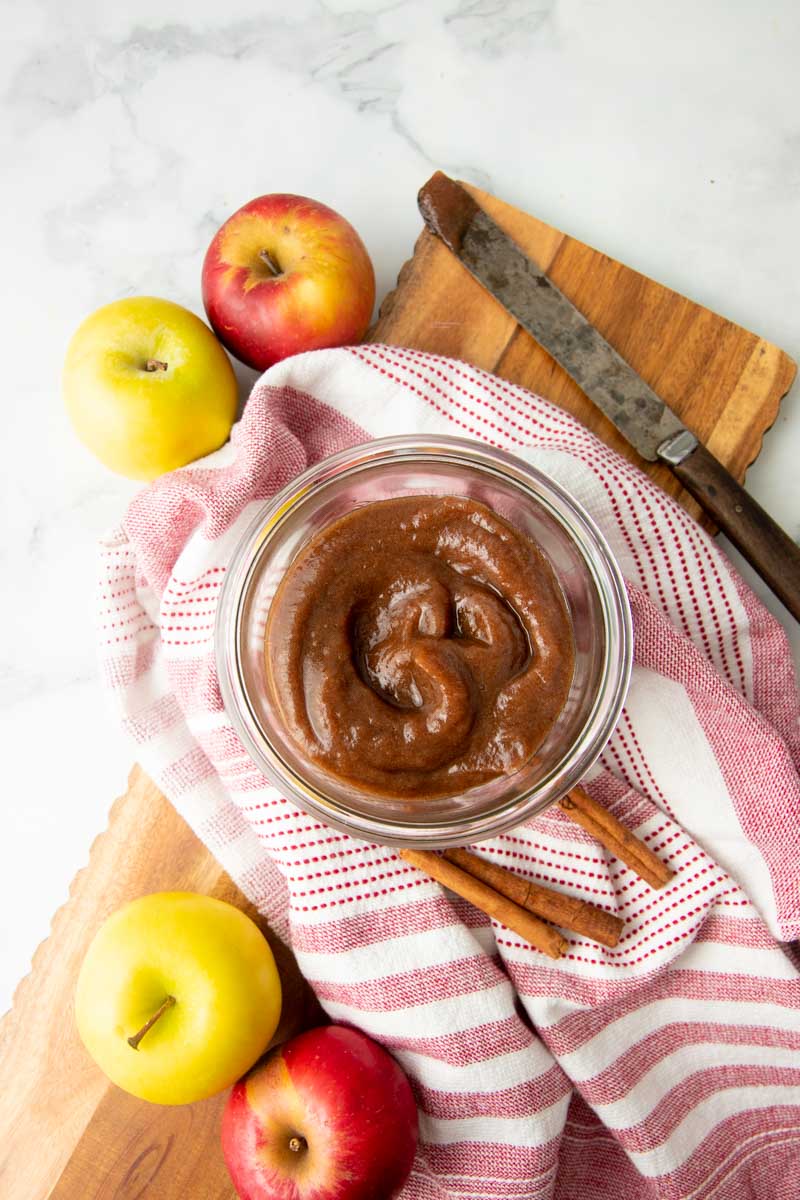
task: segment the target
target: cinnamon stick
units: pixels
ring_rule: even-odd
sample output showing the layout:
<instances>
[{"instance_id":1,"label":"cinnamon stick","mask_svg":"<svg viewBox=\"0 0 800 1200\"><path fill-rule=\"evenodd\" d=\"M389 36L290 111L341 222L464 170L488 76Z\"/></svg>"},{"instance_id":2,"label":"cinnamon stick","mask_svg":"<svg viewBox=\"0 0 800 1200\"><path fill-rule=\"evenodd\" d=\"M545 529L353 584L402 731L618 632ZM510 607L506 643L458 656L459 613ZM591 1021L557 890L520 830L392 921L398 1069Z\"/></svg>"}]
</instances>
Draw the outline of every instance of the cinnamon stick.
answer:
<instances>
[{"instance_id":1,"label":"cinnamon stick","mask_svg":"<svg viewBox=\"0 0 800 1200\"><path fill-rule=\"evenodd\" d=\"M567 942L558 931L495 890L439 855L428 851L403 849L399 851L400 857L468 901L482 911L516 933L534 947L554 959L559 958L567 948Z\"/></svg>"},{"instance_id":2,"label":"cinnamon stick","mask_svg":"<svg viewBox=\"0 0 800 1200\"><path fill-rule=\"evenodd\" d=\"M612 853L656 889L663 887L673 878L674 872L661 861L647 846L601 805L595 801L580 787L575 787L558 803L566 814L600 842Z\"/></svg>"},{"instance_id":3,"label":"cinnamon stick","mask_svg":"<svg viewBox=\"0 0 800 1200\"><path fill-rule=\"evenodd\" d=\"M610 948L617 946L624 922L618 917L592 904L529 881L499 865L482 858L467 850L457 848L444 851L445 858L529 912L563 928L579 933Z\"/></svg>"}]
</instances>

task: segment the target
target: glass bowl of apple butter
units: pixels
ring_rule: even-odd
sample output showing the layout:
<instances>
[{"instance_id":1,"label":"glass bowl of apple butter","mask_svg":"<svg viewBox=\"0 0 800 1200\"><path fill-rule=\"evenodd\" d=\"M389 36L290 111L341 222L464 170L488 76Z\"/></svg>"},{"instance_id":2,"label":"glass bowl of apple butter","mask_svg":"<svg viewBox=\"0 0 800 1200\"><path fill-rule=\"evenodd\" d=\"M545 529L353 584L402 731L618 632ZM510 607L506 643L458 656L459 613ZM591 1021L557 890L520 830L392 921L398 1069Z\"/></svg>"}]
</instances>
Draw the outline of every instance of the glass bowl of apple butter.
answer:
<instances>
[{"instance_id":1,"label":"glass bowl of apple butter","mask_svg":"<svg viewBox=\"0 0 800 1200\"><path fill-rule=\"evenodd\" d=\"M440 847L478 842L534 816L580 781L601 752L621 712L630 676L633 631L623 578L607 544L589 515L552 479L515 456L468 440L410 435L381 439L341 452L311 467L258 510L233 551L220 598L216 627L217 666L225 709L251 758L269 782L310 815L355 836L390 845Z\"/></svg>"}]
</instances>

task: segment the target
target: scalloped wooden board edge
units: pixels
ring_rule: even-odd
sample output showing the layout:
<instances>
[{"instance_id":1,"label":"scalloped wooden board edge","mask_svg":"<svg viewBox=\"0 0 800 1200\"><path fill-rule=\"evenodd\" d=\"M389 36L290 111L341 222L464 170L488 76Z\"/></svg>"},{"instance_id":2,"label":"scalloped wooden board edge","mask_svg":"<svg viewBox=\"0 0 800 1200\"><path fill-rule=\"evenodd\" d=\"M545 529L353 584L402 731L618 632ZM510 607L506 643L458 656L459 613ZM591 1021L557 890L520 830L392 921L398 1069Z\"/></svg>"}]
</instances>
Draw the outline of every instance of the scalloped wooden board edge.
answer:
<instances>
[{"instance_id":1,"label":"scalloped wooden board edge","mask_svg":"<svg viewBox=\"0 0 800 1200\"><path fill-rule=\"evenodd\" d=\"M130 898L153 890L186 888L217 895L255 913L218 864L140 768L134 766L126 793L113 803L107 829L94 841L87 865L75 876L67 902L54 916L50 935L36 951L30 973L18 986L11 1011L0 1021L0 1192L5 1200L89 1200L109 1196L157 1195L159 1200L233 1200L218 1147L218 1116L224 1097L185 1109L152 1108L127 1096L105 1080L79 1044L72 1015L72 992L87 944L106 915ZM737 477L742 479L795 376L795 363L777 347L497 198L471 187L476 197L523 247L549 269L555 281L694 429ZM574 413L608 442L636 461L635 455L553 361L465 271L441 244L424 229L393 290L385 298L370 338L465 359L531 389ZM300 979L289 950L272 940L289 984L284 1031L320 1019L320 1011ZM639 462L673 493L681 491L670 473Z\"/></svg>"},{"instance_id":2,"label":"scalloped wooden board edge","mask_svg":"<svg viewBox=\"0 0 800 1200\"><path fill-rule=\"evenodd\" d=\"M796 364L781 348L563 232L467 183L476 199L552 279L741 482L760 451L764 434L775 423L781 402L796 376ZM423 229L411 257L400 269L397 288L385 298L369 340L408 345L465 360L539 394L565 409L646 472L696 516L711 525L666 466L645 462L534 339L476 282L438 239Z\"/></svg>"},{"instance_id":3,"label":"scalloped wooden board edge","mask_svg":"<svg viewBox=\"0 0 800 1200\"><path fill-rule=\"evenodd\" d=\"M18 984L10 1011L0 1020L0 1193L4 1200L36 1200L51 1196L88 1197L87 1173L101 1170L109 1195L145 1194L125 1191L121 1185L148 1145L146 1164L135 1169L161 1185L168 1170L182 1187L190 1181L192 1190L163 1193L198 1200L234 1195L217 1148L218 1114L226 1097L216 1097L190 1108L153 1108L126 1095L105 1078L83 1049L74 1024L73 999L75 980L88 944L107 916L133 897L157 890L198 890L235 904L252 916L269 938L284 982L284 1010L276 1039L282 1040L296 1029L322 1020L322 1013L298 971L295 960L140 766L132 767L126 792L113 802L106 830L94 839L86 865L74 876L66 903L54 914L50 934L34 953L30 973ZM202 1173L193 1175L194 1147L201 1129L214 1153L208 1153ZM121 1190L110 1189L111 1178Z\"/></svg>"}]
</instances>

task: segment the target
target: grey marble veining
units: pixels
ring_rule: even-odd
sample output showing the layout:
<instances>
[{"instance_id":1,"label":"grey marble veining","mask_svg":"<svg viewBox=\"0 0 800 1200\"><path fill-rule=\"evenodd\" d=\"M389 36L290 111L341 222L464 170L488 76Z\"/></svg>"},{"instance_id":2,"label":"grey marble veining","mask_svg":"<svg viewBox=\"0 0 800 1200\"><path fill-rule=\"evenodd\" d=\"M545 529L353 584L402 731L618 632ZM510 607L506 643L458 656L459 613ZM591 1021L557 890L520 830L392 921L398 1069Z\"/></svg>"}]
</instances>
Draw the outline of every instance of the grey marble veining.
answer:
<instances>
[{"instance_id":1,"label":"grey marble veining","mask_svg":"<svg viewBox=\"0 0 800 1200\"><path fill-rule=\"evenodd\" d=\"M217 226L244 200L277 189L308 194L342 211L361 231L375 262L380 296L391 287L419 232L415 192L436 166L480 184L772 339L800 358L800 14L793 0L775 0L768 6L695 1L597 0L234 0L129 0L1 0L0 5L0 153L2 157L4 447L0 679L5 835L0 841L0 908L3 913L0 1010L20 976L125 779L131 751L105 712L96 682L91 613L96 538L115 522L136 486L107 473L76 444L63 413L58 380L65 347L79 320L97 305L123 295L154 292L200 311L199 278L203 253ZM800 416L796 394L788 399L748 481L754 493L794 535L800 535Z\"/></svg>"}]
</instances>

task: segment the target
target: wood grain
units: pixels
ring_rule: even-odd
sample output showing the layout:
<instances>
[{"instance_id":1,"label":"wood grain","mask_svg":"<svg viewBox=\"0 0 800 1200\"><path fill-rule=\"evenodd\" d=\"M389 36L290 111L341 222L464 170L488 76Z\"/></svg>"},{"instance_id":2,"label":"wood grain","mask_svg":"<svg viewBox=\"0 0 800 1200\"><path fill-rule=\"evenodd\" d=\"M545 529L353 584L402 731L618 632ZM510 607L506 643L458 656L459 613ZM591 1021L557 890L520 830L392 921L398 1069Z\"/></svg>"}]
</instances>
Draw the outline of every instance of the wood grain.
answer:
<instances>
[{"instance_id":1,"label":"wood grain","mask_svg":"<svg viewBox=\"0 0 800 1200\"><path fill-rule=\"evenodd\" d=\"M0 1195L5 1200L37 1200L54 1194L62 1200L156 1195L162 1200L234 1198L218 1148L218 1119L224 1095L193 1106L168 1109L135 1100L110 1083L84 1052L74 1024L73 996L76 977L88 944L106 917L130 898L158 890L192 890L225 899L247 911L267 934L277 959L284 987L283 1015L276 1039L281 1041L293 1031L324 1019L292 956L143 771L134 766L127 791L111 808L108 829L95 840L87 866L74 878L67 903L53 917L51 936L37 949L30 974L19 984L12 1009L0 1023ZM144 1186L149 1177L160 1179L157 1192Z\"/></svg>"},{"instance_id":2,"label":"wood grain","mask_svg":"<svg viewBox=\"0 0 800 1200\"><path fill-rule=\"evenodd\" d=\"M763 434L774 424L781 400L793 382L797 365L782 350L717 314L481 190L467 185L477 200L534 261L547 271L555 283L741 482L760 450ZM412 259L401 271L396 292L386 298L371 340L408 345L464 359L548 398L573 414L609 444L643 469L697 517L706 520L700 508L666 466L645 462L559 366L469 274L438 238L423 230Z\"/></svg>"},{"instance_id":3,"label":"wood grain","mask_svg":"<svg viewBox=\"0 0 800 1200\"><path fill-rule=\"evenodd\" d=\"M104 918L127 899L155 890L184 888L216 895L248 908L244 898L156 788L135 768L127 792L112 808L108 828L94 843L88 866L75 878L67 904L54 916L51 936L37 951L31 973L18 988L13 1008L0 1025L0 1194L4 1200L138 1200L233 1200L218 1145L218 1118L224 1096L190 1108L162 1109L134 1100L109 1084L86 1056L74 1030L72 999L76 974L89 941ZM756 456L794 374L794 364L780 349L498 199L472 189L478 199L531 256L548 269L556 282L739 479ZM385 300L371 338L462 358L544 395L569 410L630 458L635 455L560 369L431 235L424 231L393 292ZM277 944L288 997L284 1032L320 1019L288 951ZM680 487L666 469L649 469L673 494Z\"/></svg>"},{"instance_id":4,"label":"wood grain","mask_svg":"<svg viewBox=\"0 0 800 1200\"><path fill-rule=\"evenodd\" d=\"M690 493L698 499L720 528L755 568L794 617L800 622L800 548L732 476L703 445L699 444L690 454L673 468L676 475Z\"/></svg>"}]
</instances>

